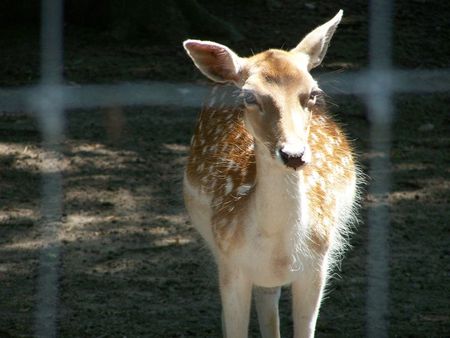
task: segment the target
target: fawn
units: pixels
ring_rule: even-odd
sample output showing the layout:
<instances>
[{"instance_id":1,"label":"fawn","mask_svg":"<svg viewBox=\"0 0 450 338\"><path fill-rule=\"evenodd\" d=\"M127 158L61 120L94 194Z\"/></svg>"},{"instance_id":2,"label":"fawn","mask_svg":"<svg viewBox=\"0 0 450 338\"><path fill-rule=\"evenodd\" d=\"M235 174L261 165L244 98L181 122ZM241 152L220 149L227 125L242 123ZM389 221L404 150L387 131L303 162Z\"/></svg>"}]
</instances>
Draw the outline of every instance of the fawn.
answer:
<instances>
[{"instance_id":1,"label":"fawn","mask_svg":"<svg viewBox=\"0 0 450 338\"><path fill-rule=\"evenodd\" d=\"M294 49L287 51L272 49L247 58L240 57L226 46L211 41L185 40L184 48L202 73L215 82L233 84L240 93L239 97L222 94L215 87L209 102L202 111L191 143L191 151L184 177L184 200L193 224L204 238L214 255L218 267L222 309L223 335L230 338L247 337L252 293L253 289L260 328L263 337L280 337L278 307L281 286L291 284L293 303L294 337L313 337L320 304L329 270L345 242L346 235L353 219L357 193L358 173L350 143L340 128L325 111L323 93L308 71L322 63L331 38L342 16L342 9L334 18L309 33ZM230 98L236 102L233 106L229 106Z\"/></svg>"}]
</instances>

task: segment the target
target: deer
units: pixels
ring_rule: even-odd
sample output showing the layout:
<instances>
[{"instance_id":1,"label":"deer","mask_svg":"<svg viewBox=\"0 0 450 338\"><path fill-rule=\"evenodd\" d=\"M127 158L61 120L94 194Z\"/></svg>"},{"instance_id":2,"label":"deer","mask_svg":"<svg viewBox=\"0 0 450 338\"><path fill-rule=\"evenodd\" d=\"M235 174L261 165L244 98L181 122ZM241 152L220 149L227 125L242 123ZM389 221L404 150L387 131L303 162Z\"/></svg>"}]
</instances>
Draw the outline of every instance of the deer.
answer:
<instances>
[{"instance_id":1,"label":"deer","mask_svg":"<svg viewBox=\"0 0 450 338\"><path fill-rule=\"evenodd\" d=\"M239 56L227 46L215 42L189 39L183 42L184 48L200 72L216 84L201 111L192 138L183 181L183 192L185 205L193 225L205 241L216 263L222 308L222 330L225 338L248 337L249 316L253 296L262 337L280 337L279 302L281 287L291 286L293 329L295 338L314 337L319 308L330 271L340 260L355 222L358 199L359 175L353 148L341 127L327 111L323 92L310 73L312 69L320 65L343 14L341 9L332 19L307 34L296 47L290 50L272 49L247 57ZM218 86L232 86L232 93L218 90Z\"/></svg>"}]
</instances>

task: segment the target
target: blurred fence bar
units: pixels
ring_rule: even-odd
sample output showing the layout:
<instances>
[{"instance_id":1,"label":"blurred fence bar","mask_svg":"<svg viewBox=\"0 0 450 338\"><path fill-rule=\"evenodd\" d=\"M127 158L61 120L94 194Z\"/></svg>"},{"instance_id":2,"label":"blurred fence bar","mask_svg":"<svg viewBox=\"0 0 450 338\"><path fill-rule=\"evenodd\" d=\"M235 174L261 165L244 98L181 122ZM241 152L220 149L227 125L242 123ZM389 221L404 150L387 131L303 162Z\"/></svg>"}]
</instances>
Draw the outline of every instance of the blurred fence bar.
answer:
<instances>
[{"instance_id":1,"label":"blurred fence bar","mask_svg":"<svg viewBox=\"0 0 450 338\"><path fill-rule=\"evenodd\" d=\"M387 199L391 183L390 155L391 145L391 133L394 110L392 99L393 89L392 58L393 0L370 0L369 52L369 68L370 80L368 84L369 90L366 97L368 107L370 126L370 151L378 156L371 156L369 172L371 179L369 190L373 201L368 208L368 227L367 288L366 312L367 316L366 330L368 338L387 338L389 334L389 250L388 239L390 224L390 217Z\"/></svg>"},{"instance_id":2,"label":"blurred fence bar","mask_svg":"<svg viewBox=\"0 0 450 338\"><path fill-rule=\"evenodd\" d=\"M63 196L60 160L60 144L63 139L64 109L62 97L59 92L52 89L62 83L63 55L63 0L43 0L41 8L41 82L39 95L30 96L31 101L29 103L32 110L37 112L46 157L41 168L41 232L42 248L40 253L37 292L37 301L34 327L36 337L49 338L58 337L57 326L58 321L60 244L58 234L61 223Z\"/></svg>"},{"instance_id":3,"label":"blurred fence bar","mask_svg":"<svg viewBox=\"0 0 450 338\"><path fill-rule=\"evenodd\" d=\"M63 84L39 85L15 89L5 88L0 88L0 117L2 112L15 113L27 113L32 114L37 101L44 100L47 95L58 96L66 109L87 109L108 106L132 106L136 105L155 106L174 106L198 108L202 105L206 96L209 92L209 86L203 85L157 82L148 83L99 84L81 85L67 85ZM381 85L372 85L376 81L389 84L392 93L403 93L426 94L450 91L450 69L442 70L416 70L410 71L404 70L378 71L374 73L369 71L351 72L340 74L319 74L318 79L320 86L328 95L357 95L366 96L378 90L386 91ZM236 103L232 100L229 105Z\"/></svg>"}]
</instances>

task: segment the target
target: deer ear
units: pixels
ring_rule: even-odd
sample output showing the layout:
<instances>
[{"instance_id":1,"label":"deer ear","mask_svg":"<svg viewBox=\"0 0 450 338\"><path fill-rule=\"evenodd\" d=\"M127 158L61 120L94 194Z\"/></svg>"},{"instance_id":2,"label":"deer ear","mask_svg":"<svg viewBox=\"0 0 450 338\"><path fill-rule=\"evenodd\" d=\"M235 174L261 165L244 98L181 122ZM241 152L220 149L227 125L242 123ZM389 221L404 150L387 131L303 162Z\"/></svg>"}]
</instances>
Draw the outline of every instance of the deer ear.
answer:
<instances>
[{"instance_id":1,"label":"deer ear","mask_svg":"<svg viewBox=\"0 0 450 338\"><path fill-rule=\"evenodd\" d=\"M205 76L216 82L231 82L238 83L240 78L241 71L244 63L243 59L226 46L214 42L197 40L186 40L183 44L184 47L194 63Z\"/></svg>"},{"instance_id":2,"label":"deer ear","mask_svg":"<svg viewBox=\"0 0 450 338\"><path fill-rule=\"evenodd\" d=\"M305 54L309 57L308 64L308 70L316 67L320 65L325 56L331 39L338 25L341 20L343 13L341 9L331 20L320 26L315 29L303 38L303 39L291 52L297 53L301 53Z\"/></svg>"}]
</instances>

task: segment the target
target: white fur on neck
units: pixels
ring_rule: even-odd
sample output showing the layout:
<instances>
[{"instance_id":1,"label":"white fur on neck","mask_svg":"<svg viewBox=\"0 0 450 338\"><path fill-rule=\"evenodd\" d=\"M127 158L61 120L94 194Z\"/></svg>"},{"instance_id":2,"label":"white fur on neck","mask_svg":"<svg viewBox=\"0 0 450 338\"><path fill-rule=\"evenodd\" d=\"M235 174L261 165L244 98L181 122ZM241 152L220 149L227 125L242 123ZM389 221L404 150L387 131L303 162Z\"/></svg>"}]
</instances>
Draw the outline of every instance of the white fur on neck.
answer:
<instances>
[{"instance_id":1,"label":"white fur on neck","mask_svg":"<svg viewBox=\"0 0 450 338\"><path fill-rule=\"evenodd\" d=\"M254 198L254 220L257 226L256 230L263 236L272 237L277 237L284 245L282 246L287 255L291 257L290 271L303 271L304 257L308 256L306 241L308 234L308 227L309 221L307 200L304 185L304 176L302 170L296 171L283 165L283 164L271 157L267 148L260 144L256 144L255 150L257 169L257 174Z\"/></svg>"},{"instance_id":2,"label":"white fur on neck","mask_svg":"<svg viewBox=\"0 0 450 338\"><path fill-rule=\"evenodd\" d=\"M295 223L304 227L307 223L306 197L302 188L303 176L300 169L300 172L287 167L272 157L264 146L258 145L255 147L257 171L255 198L259 226L269 233L274 233L287 230L283 227Z\"/></svg>"}]
</instances>

